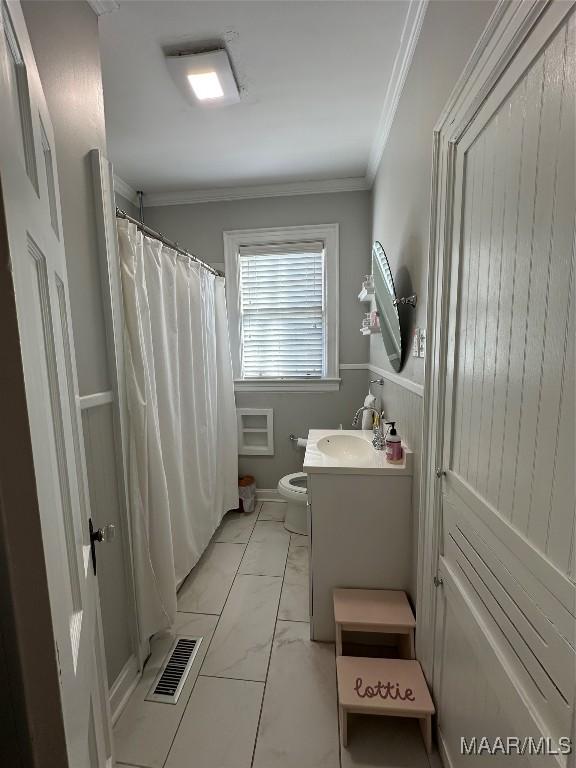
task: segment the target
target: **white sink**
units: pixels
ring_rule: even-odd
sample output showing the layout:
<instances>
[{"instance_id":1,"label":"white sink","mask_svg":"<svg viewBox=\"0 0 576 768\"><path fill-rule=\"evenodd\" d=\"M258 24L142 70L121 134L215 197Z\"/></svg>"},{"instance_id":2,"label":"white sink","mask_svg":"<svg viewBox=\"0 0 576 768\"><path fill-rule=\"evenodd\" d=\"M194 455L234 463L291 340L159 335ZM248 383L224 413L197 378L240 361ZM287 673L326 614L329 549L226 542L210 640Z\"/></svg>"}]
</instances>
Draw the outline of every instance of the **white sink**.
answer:
<instances>
[{"instance_id":1,"label":"white sink","mask_svg":"<svg viewBox=\"0 0 576 768\"><path fill-rule=\"evenodd\" d=\"M341 462L347 462L360 463L365 462L373 456L375 450L367 440L362 437L346 434L332 434L321 438L317 441L317 449L322 453Z\"/></svg>"},{"instance_id":2,"label":"white sink","mask_svg":"<svg viewBox=\"0 0 576 768\"><path fill-rule=\"evenodd\" d=\"M385 450L376 450L372 445L373 434L371 430L314 430L309 430L306 452L304 459L303 471L308 474L346 474L363 475L382 474L399 475L403 474L412 475L413 456L411 451L404 446L404 461L400 463L387 462Z\"/></svg>"}]
</instances>

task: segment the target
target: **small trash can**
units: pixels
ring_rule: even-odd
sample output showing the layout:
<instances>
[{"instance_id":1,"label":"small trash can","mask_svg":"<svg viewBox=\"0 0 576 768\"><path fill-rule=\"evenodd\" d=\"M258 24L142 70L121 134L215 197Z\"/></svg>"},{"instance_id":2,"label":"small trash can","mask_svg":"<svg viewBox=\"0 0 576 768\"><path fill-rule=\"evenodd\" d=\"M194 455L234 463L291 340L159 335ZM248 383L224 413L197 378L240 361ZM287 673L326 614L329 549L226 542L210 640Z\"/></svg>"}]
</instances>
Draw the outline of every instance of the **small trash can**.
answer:
<instances>
[{"instance_id":1,"label":"small trash can","mask_svg":"<svg viewBox=\"0 0 576 768\"><path fill-rule=\"evenodd\" d=\"M254 476L247 475L239 478L238 484L239 502L239 512L250 513L254 510L256 497L256 484Z\"/></svg>"}]
</instances>

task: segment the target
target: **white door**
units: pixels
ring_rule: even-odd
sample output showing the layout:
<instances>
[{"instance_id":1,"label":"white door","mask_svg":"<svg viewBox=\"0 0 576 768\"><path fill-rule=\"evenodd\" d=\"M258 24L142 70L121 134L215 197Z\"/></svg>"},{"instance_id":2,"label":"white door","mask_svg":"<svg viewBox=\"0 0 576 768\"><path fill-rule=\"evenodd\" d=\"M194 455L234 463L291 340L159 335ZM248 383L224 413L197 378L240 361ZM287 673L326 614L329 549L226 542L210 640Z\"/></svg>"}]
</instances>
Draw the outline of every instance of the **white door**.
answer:
<instances>
[{"instance_id":1,"label":"white door","mask_svg":"<svg viewBox=\"0 0 576 768\"><path fill-rule=\"evenodd\" d=\"M0 39L0 179L5 212L19 328L52 618L59 662L61 696L70 768L104 768L109 757L110 747L96 583L90 554L89 515L81 426L77 401L76 367L72 332L53 132L20 5L16 2L2 2Z\"/></svg>"},{"instance_id":2,"label":"white door","mask_svg":"<svg viewBox=\"0 0 576 768\"><path fill-rule=\"evenodd\" d=\"M496 737L534 737L536 745L525 751L522 765L566 765L566 745L558 740L571 734L575 684L575 611L574 374L574 321L576 24L573 3L516 3L500 9L501 18L445 123L443 202L448 231L445 243L447 345L443 446L438 576L442 579L437 611L434 679L441 744L453 768L469 765L470 757L461 753L484 736L500 750ZM485 750L481 765L507 766L511 759L498 752L491 758Z\"/></svg>"}]
</instances>

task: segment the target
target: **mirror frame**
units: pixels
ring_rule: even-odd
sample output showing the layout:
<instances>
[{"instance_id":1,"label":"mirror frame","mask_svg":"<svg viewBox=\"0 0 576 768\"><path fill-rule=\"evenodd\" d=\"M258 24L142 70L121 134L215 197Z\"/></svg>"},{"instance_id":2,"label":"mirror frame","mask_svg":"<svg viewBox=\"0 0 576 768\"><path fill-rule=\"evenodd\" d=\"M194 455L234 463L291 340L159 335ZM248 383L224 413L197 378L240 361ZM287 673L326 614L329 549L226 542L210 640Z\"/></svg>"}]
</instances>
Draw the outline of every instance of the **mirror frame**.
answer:
<instances>
[{"instance_id":1,"label":"mirror frame","mask_svg":"<svg viewBox=\"0 0 576 768\"><path fill-rule=\"evenodd\" d=\"M372 246L372 270L374 278L374 298L380 321L380 331L389 363L393 370L397 373L403 368L405 353L405 348L400 320L399 304L411 303L409 299L399 299L396 290L391 268L385 251L380 241L374 240ZM390 327L390 323L386 323L387 315L384 310L382 297L379 298L377 288L378 277L384 282L387 289L385 300L389 301L394 310L396 320L397 330ZM389 282L381 265L382 256L384 257L388 272Z\"/></svg>"}]
</instances>

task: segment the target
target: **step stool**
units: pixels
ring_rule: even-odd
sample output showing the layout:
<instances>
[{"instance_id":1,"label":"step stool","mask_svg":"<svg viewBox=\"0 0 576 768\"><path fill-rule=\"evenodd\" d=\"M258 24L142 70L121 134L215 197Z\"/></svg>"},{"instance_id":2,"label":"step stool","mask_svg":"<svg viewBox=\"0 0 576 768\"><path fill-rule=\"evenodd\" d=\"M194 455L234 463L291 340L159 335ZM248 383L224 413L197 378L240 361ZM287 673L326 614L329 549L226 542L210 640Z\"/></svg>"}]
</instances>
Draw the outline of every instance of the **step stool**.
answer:
<instances>
[{"instance_id":1,"label":"step stool","mask_svg":"<svg viewBox=\"0 0 576 768\"><path fill-rule=\"evenodd\" d=\"M414 638L415 618L405 592L399 590L355 589L336 588L333 592L333 598L336 633L336 656L342 656L342 631L352 631L370 633L391 634L400 635L400 653L404 659L415 659Z\"/></svg>"},{"instance_id":2,"label":"step stool","mask_svg":"<svg viewBox=\"0 0 576 768\"><path fill-rule=\"evenodd\" d=\"M338 690L341 746L346 747L348 742L347 723L349 713L418 718L427 754L432 754L432 737L431 718L435 710L420 664L417 660L371 658L344 656L340 656L336 658Z\"/></svg>"}]
</instances>

